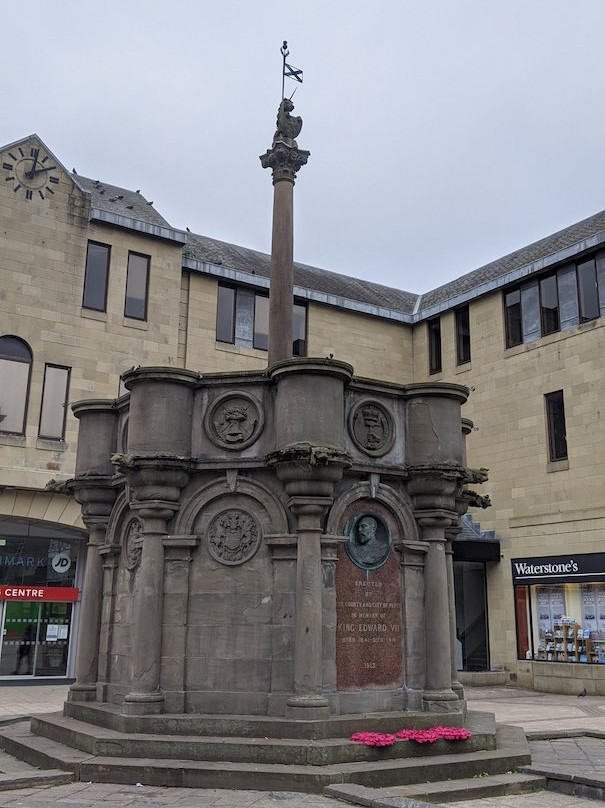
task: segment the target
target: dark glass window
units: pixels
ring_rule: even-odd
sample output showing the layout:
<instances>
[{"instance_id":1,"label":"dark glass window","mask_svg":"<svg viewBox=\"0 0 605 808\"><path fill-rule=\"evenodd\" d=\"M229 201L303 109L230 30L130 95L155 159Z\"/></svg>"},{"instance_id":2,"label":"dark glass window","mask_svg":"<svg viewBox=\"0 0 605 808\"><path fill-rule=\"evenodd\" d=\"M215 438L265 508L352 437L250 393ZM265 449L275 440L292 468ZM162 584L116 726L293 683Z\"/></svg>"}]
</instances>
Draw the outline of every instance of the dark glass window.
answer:
<instances>
[{"instance_id":1,"label":"dark glass window","mask_svg":"<svg viewBox=\"0 0 605 808\"><path fill-rule=\"evenodd\" d=\"M30 376L33 357L30 347L24 341L14 336L7 336L0 337L0 432L22 435L25 433L25 424L29 391Z\"/></svg>"},{"instance_id":2,"label":"dark glass window","mask_svg":"<svg viewBox=\"0 0 605 808\"><path fill-rule=\"evenodd\" d=\"M217 299L216 339L220 342L230 343L243 347L268 350L269 311L269 297L265 294L257 293L245 287L235 287L219 285ZM301 356L306 354L306 306L299 304L293 304L293 356Z\"/></svg>"},{"instance_id":3,"label":"dark glass window","mask_svg":"<svg viewBox=\"0 0 605 808\"><path fill-rule=\"evenodd\" d=\"M550 275L540 281L541 328L543 336L560 330L559 304L558 299L557 279L556 275Z\"/></svg>"},{"instance_id":4,"label":"dark glass window","mask_svg":"<svg viewBox=\"0 0 605 808\"><path fill-rule=\"evenodd\" d=\"M537 280L533 279L505 292L506 341L507 347L529 342L542 336L568 329L601 316L605 311L605 252L601 251L594 256L575 264L568 264Z\"/></svg>"},{"instance_id":5,"label":"dark glass window","mask_svg":"<svg viewBox=\"0 0 605 808\"><path fill-rule=\"evenodd\" d=\"M45 371L39 430L39 437L60 440L64 437L67 406L67 401L70 373L70 368L54 365L46 364Z\"/></svg>"},{"instance_id":6,"label":"dark glass window","mask_svg":"<svg viewBox=\"0 0 605 808\"><path fill-rule=\"evenodd\" d=\"M217 310L216 335L217 341L230 343L234 343L235 300L235 291L234 287L220 286L218 287Z\"/></svg>"},{"instance_id":7,"label":"dark glass window","mask_svg":"<svg viewBox=\"0 0 605 808\"><path fill-rule=\"evenodd\" d=\"M510 292L505 295L506 329L507 347L511 347L522 343L521 306L521 297L520 290L517 289Z\"/></svg>"},{"instance_id":8,"label":"dark glass window","mask_svg":"<svg viewBox=\"0 0 605 808\"><path fill-rule=\"evenodd\" d=\"M82 307L100 311L106 311L110 252L110 246L90 241L88 244L86 262Z\"/></svg>"},{"instance_id":9,"label":"dark glass window","mask_svg":"<svg viewBox=\"0 0 605 808\"><path fill-rule=\"evenodd\" d=\"M568 455L567 448L565 416L563 390L559 390L545 395L546 415L548 443L549 459L552 462L567 459Z\"/></svg>"},{"instance_id":10,"label":"dark glass window","mask_svg":"<svg viewBox=\"0 0 605 808\"><path fill-rule=\"evenodd\" d=\"M455 310L456 345L457 361L458 365L470 362L471 358L470 327L469 307L468 305Z\"/></svg>"},{"instance_id":11,"label":"dark glass window","mask_svg":"<svg viewBox=\"0 0 605 808\"><path fill-rule=\"evenodd\" d=\"M147 320L147 305L150 257L146 255L130 252L128 258L127 276L126 285L126 294L124 315L134 319Z\"/></svg>"},{"instance_id":12,"label":"dark glass window","mask_svg":"<svg viewBox=\"0 0 605 808\"><path fill-rule=\"evenodd\" d=\"M259 349L268 350L269 309L269 297L255 295L254 318L254 332L253 347Z\"/></svg>"},{"instance_id":13,"label":"dark glass window","mask_svg":"<svg viewBox=\"0 0 605 808\"><path fill-rule=\"evenodd\" d=\"M306 306L298 304L294 304L293 317L293 356L306 356L306 333L307 317L306 319L307 310Z\"/></svg>"},{"instance_id":14,"label":"dark glass window","mask_svg":"<svg viewBox=\"0 0 605 808\"><path fill-rule=\"evenodd\" d=\"M471 671L482 671L489 670L489 655L486 571L484 562L453 561L454 578L456 625L456 657L458 670Z\"/></svg>"},{"instance_id":15,"label":"dark glass window","mask_svg":"<svg viewBox=\"0 0 605 808\"><path fill-rule=\"evenodd\" d=\"M599 317L600 313L596 271L594 258L577 264L578 294L579 298L580 322L585 322Z\"/></svg>"},{"instance_id":16,"label":"dark glass window","mask_svg":"<svg viewBox=\"0 0 605 808\"><path fill-rule=\"evenodd\" d=\"M429 359L429 372L432 374L440 372L442 368L441 330L440 322L440 318L438 317L428 321L428 337Z\"/></svg>"}]
</instances>

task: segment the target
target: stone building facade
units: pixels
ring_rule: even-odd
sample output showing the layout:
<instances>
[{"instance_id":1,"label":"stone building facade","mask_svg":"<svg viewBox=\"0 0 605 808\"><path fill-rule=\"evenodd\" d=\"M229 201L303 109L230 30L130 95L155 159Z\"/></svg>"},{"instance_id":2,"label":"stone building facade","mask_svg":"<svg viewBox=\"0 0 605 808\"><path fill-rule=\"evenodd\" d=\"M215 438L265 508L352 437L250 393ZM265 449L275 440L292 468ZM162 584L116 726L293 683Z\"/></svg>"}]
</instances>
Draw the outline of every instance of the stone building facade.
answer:
<instances>
[{"instance_id":1,"label":"stone building facade","mask_svg":"<svg viewBox=\"0 0 605 808\"><path fill-rule=\"evenodd\" d=\"M327 357L354 365L356 376L402 386L443 381L472 389L462 412L468 422L468 465L491 469L485 488L493 507L477 512L454 545L458 602L459 667L500 671L503 677L547 689L599 688L602 592L601 548L604 523L600 498L602 350L605 295L601 250L605 237L605 214L601 213L421 296L295 264L296 350L300 355ZM266 367L266 299L268 291L268 256L172 227L141 195L67 172L36 135L1 148L0 221L0 521L7 550L2 557L3 584L57 586L61 553L71 557L68 589L82 590L88 527L73 496L46 486L51 479L61 483L74 475L78 421L65 404L92 398L117 400L116 413L126 408L120 376L134 366L187 368L206 375L226 371L258 373ZM48 656L38 675L74 675L73 650L79 600L60 616L42 604L22 607L3 599L5 627L12 645L0 675L12 676L22 625L37 624L36 653ZM525 559L539 572L525 577L512 563ZM574 562L583 571L552 573L545 570ZM57 643L66 649L57 665Z\"/></svg>"}]
</instances>

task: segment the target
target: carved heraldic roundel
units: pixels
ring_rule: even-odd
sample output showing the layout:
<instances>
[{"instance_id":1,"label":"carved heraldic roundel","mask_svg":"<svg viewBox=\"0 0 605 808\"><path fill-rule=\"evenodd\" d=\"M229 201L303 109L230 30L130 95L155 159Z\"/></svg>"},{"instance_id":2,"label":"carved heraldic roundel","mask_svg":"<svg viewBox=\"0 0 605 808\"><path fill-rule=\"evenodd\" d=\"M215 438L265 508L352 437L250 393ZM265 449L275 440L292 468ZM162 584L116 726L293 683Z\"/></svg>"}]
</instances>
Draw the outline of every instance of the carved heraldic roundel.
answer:
<instances>
[{"instance_id":1,"label":"carved heraldic roundel","mask_svg":"<svg viewBox=\"0 0 605 808\"><path fill-rule=\"evenodd\" d=\"M391 449L394 439L394 428L392 416L384 406L378 402L369 400L358 403L351 412L349 420L349 430L355 445L366 454L373 456L380 456L385 454Z\"/></svg>"},{"instance_id":2,"label":"carved heraldic roundel","mask_svg":"<svg viewBox=\"0 0 605 808\"><path fill-rule=\"evenodd\" d=\"M205 419L205 426L207 434L211 441L220 447L236 451L245 448L256 440L262 430L264 421L261 407L253 397L245 393L238 393L219 396L212 405Z\"/></svg>"},{"instance_id":3,"label":"carved heraldic roundel","mask_svg":"<svg viewBox=\"0 0 605 808\"><path fill-rule=\"evenodd\" d=\"M128 525L124 538L123 545L123 555L125 567L130 571L134 571L140 564L142 552L143 528L140 518L133 518Z\"/></svg>"},{"instance_id":4,"label":"carved heraldic roundel","mask_svg":"<svg viewBox=\"0 0 605 808\"><path fill-rule=\"evenodd\" d=\"M261 536L261 530L255 519L245 511L238 509L229 509L217 515L212 521L208 530L208 551L215 560L226 565L237 565L242 564L251 559L260 546Z\"/></svg>"}]
</instances>

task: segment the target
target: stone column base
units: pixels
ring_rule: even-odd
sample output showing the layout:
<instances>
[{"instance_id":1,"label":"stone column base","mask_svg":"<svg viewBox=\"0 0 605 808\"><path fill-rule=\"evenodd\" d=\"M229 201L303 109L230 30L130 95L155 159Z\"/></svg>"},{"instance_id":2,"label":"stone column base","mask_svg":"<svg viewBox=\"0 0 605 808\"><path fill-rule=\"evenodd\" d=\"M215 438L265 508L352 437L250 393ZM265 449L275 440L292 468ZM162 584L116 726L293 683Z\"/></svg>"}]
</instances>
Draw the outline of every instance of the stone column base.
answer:
<instances>
[{"instance_id":1,"label":"stone column base","mask_svg":"<svg viewBox=\"0 0 605 808\"><path fill-rule=\"evenodd\" d=\"M306 720L319 720L328 718L330 714L329 700L321 696L293 696L287 700L285 716L287 719Z\"/></svg>"},{"instance_id":2,"label":"stone column base","mask_svg":"<svg viewBox=\"0 0 605 808\"><path fill-rule=\"evenodd\" d=\"M92 685L83 685L73 684L70 688L67 695L67 701L72 702L89 702L97 700L97 689L96 684Z\"/></svg>"},{"instance_id":3,"label":"stone column base","mask_svg":"<svg viewBox=\"0 0 605 808\"><path fill-rule=\"evenodd\" d=\"M161 714L164 710L164 692L158 692L156 693L132 693L125 696L122 706L122 713L125 715L146 715Z\"/></svg>"},{"instance_id":4,"label":"stone column base","mask_svg":"<svg viewBox=\"0 0 605 808\"><path fill-rule=\"evenodd\" d=\"M451 686L453 691L456 695L459 700L464 700L464 689L462 684L458 681L454 681Z\"/></svg>"},{"instance_id":5,"label":"stone column base","mask_svg":"<svg viewBox=\"0 0 605 808\"><path fill-rule=\"evenodd\" d=\"M428 690L423 693L422 701L423 703L423 710L434 713L441 713L460 712L463 704L459 699L456 693L450 689L444 689L442 690Z\"/></svg>"}]
</instances>

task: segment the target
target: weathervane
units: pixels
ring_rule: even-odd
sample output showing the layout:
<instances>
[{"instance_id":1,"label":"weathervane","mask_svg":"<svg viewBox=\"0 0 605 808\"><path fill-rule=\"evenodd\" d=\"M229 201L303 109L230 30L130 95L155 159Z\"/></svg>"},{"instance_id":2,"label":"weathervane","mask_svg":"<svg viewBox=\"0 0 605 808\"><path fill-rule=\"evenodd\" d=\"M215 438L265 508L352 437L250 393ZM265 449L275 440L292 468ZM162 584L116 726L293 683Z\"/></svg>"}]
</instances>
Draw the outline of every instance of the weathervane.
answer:
<instances>
[{"instance_id":1,"label":"weathervane","mask_svg":"<svg viewBox=\"0 0 605 808\"><path fill-rule=\"evenodd\" d=\"M284 40L280 49L283 59L282 82L282 101L285 97L285 78L287 77L293 79L299 83L303 83L303 71L287 63L286 58L289 54L287 41ZM292 94L293 95L296 89L296 87Z\"/></svg>"}]
</instances>

